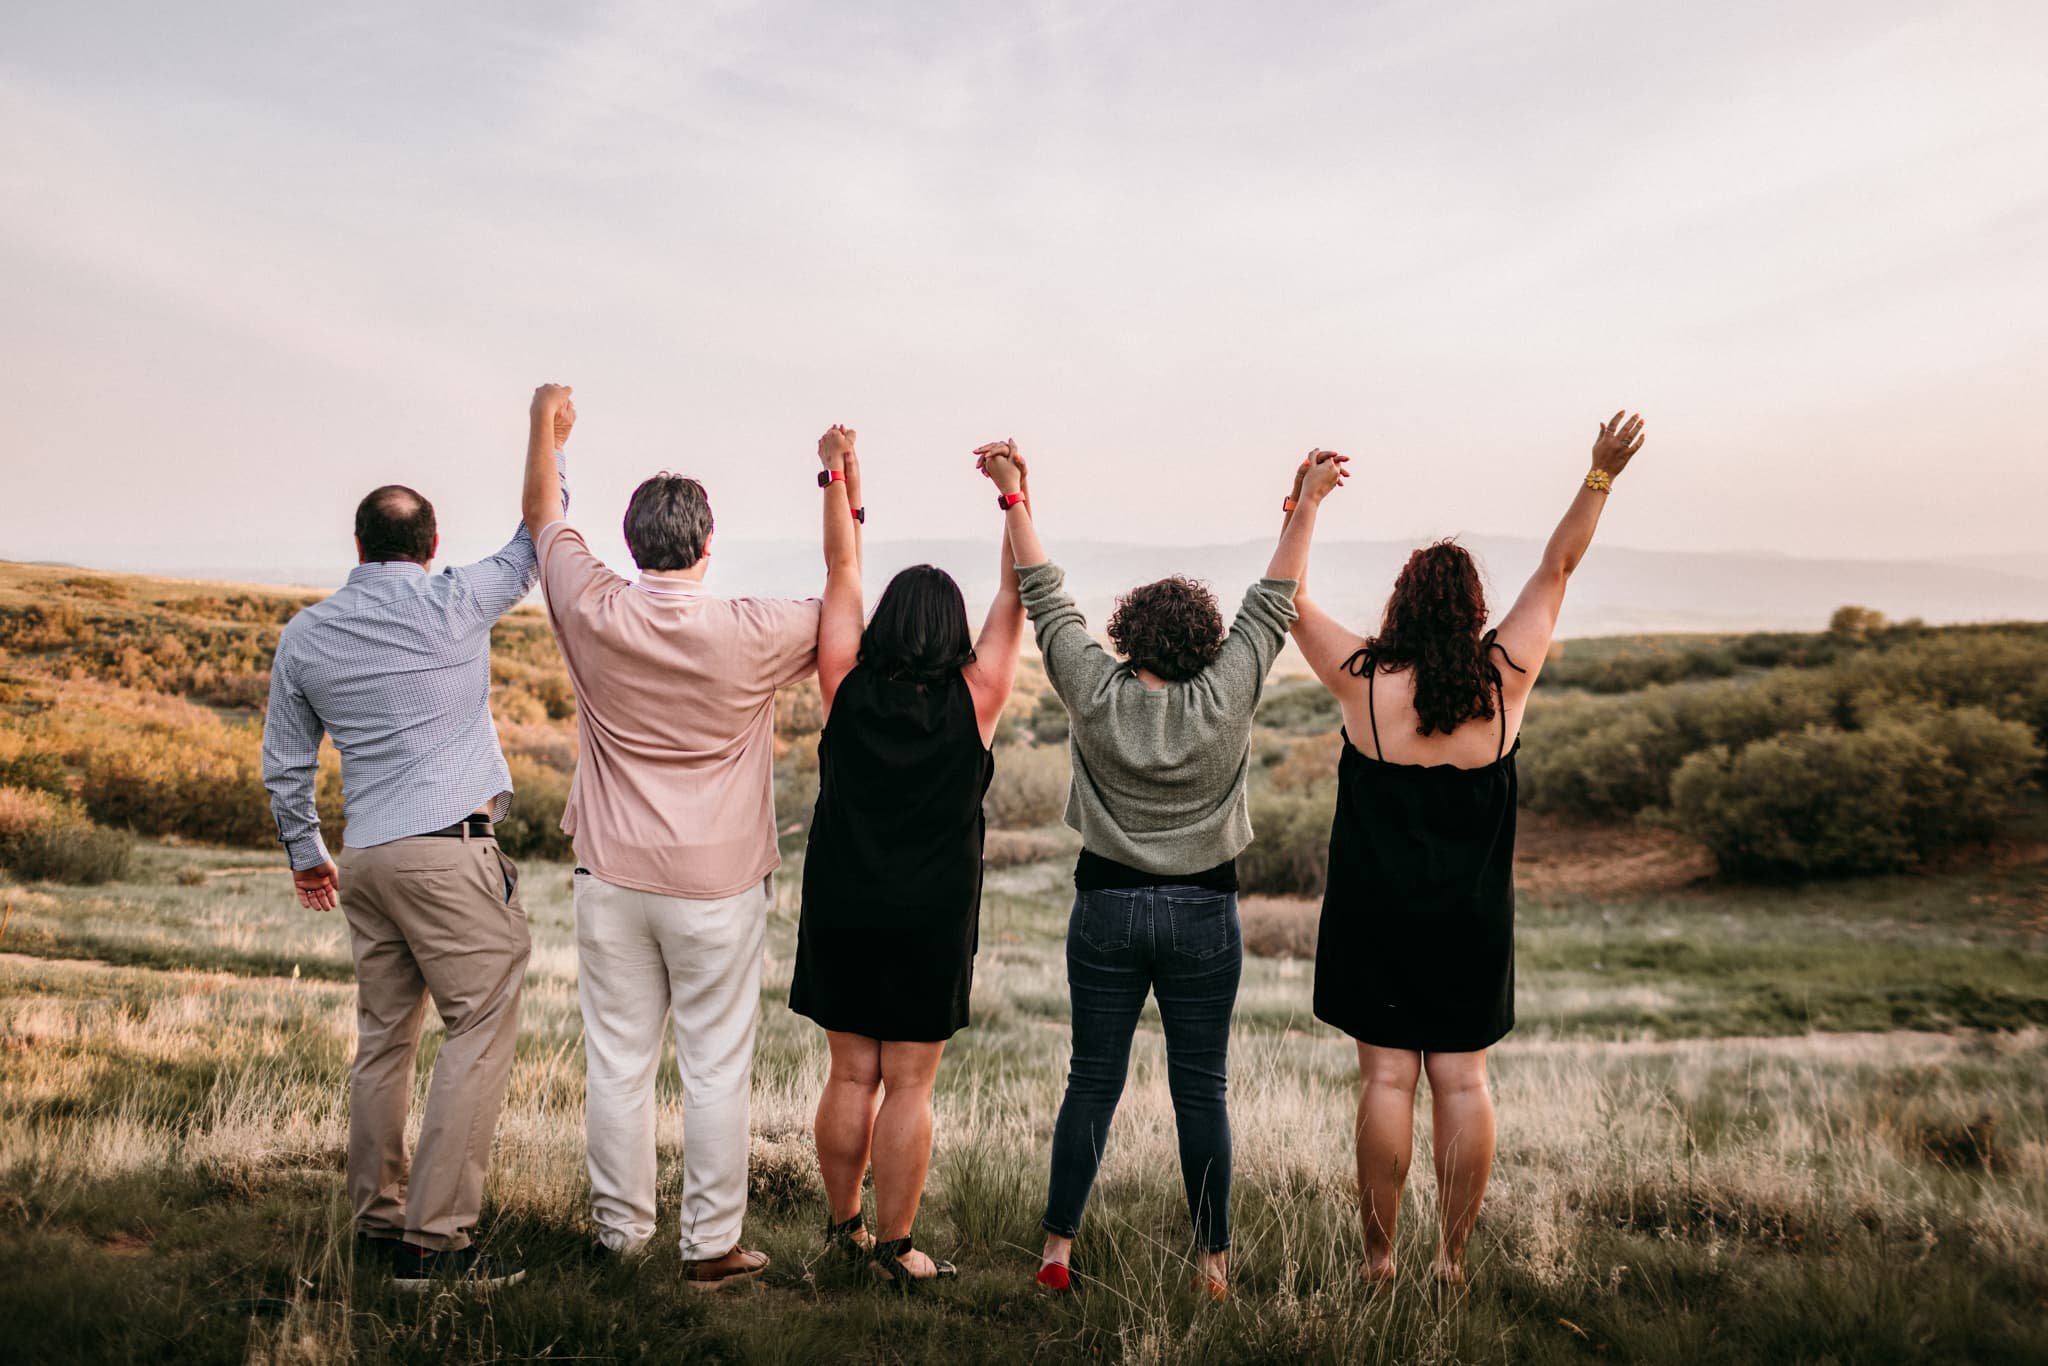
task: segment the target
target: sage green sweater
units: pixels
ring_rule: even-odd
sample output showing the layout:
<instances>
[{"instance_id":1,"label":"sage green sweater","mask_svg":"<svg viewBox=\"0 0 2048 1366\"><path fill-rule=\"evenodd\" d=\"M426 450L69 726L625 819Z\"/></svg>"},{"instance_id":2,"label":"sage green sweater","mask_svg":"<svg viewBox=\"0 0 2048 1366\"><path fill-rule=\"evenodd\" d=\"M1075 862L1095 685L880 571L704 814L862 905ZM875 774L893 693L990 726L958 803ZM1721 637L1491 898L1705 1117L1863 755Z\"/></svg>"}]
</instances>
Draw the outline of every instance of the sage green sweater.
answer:
<instances>
[{"instance_id":1,"label":"sage green sweater","mask_svg":"<svg viewBox=\"0 0 2048 1366\"><path fill-rule=\"evenodd\" d=\"M1155 874L1195 874L1235 858L1253 838L1246 794L1252 721L1268 673L1296 616L1293 580L1262 579L1250 588L1216 659L1194 678L1151 689L1091 636L1057 566L1049 563L1018 567L1022 599L1034 625L1049 680L1069 712L1073 777L1065 817L1092 853Z\"/></svg>"}]
</instances>

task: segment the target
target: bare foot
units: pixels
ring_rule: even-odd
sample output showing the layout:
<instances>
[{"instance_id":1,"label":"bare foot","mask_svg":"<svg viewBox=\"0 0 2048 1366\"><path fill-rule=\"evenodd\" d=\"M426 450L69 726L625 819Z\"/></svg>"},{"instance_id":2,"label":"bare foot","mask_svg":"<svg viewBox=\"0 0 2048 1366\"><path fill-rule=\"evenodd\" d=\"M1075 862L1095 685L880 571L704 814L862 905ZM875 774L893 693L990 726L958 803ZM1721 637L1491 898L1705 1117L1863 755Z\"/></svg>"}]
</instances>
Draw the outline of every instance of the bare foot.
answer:
<instances>
[{"instance_id":1,"label":"bare foot","mask_svg":"<svg viewBox=\"0 0 2048 1366\"><path fill-rule=\"evenodd\" d=\"M1383 1258L1368 1258L1360 1267L1359 1274L1362 1280L1375 1285L1391 1283L1395 1278L1396 1271L1394 1259L1390 1255Z\"/></svg>"},{"instance_id":2,"label":"bare foot","mask_svg":"<svg viewBox=\"0 0 2048 1366\"><path fill-rule=\"evenodd\" d=\"M1439 1285L1454 1288L1464 1287L1466 1280L1465 1270L1461 1262L1453 1262L1439 1259L1433 1264L1432 1271L1433 1277Z\"/></svg>"},{"instance_id":3,"label":"bare foot","mask_svg":"<svg viewBox=\"0 0 2048 1366\"><path fill-rule=\"evenodd\" d=\"M1220 1302L1228 1297L1228 1252L1205 1253L1200 1259L1198 1269L1197 1288L1205 1293L1213 1300Z\"/></svg>"}]
</instances>

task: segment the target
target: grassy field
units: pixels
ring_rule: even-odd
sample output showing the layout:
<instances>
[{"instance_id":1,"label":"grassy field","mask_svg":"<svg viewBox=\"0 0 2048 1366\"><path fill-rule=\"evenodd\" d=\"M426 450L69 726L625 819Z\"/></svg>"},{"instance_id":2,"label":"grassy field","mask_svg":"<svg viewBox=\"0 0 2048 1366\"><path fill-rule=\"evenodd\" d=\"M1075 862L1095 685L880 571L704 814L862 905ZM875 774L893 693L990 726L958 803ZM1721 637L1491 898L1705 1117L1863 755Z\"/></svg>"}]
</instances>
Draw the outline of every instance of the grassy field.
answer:
<instances>
[{"instance_id":1,"label":"grassy field","mask_svg":"<svg viewBox=\"0 0 2048 1366\"><path fill-rule=\"evenodd\" d=\"M1785 892L1670 885L1590 891L1533 868L1522 908L1522 1026L1495 1056L1502 1149L1467 1291L1447 1294L1419 1276L1372 1294L1351 1276L1360 1253L1348 1153L1354 1065L1350 1044L1308 1018L1310 966L1296 959L1251 959L1237 1019L1231 1095L1238 1147L1236 1295L1217 1307L1192 1292L1157 1022L1148 1020L1101 1184L1076 1253L1083 1293L1054 1302L1031 1287L1049 1132L1065 1066L1064 867L1048 861L992 874L972 1028L955 1040L940 1078L937 1152L919 1242L964 1264L959 1284L904 1301L818 1256L823 1209L807 1129L826 1058L819 1033L783 1005L795 928L790 875L772 926L755 1092L751 1241L776 1257L767 1287L725 1296L694 1296L679 1286L672 1234L680 1118L665 1076L663 1254L626 1273L592 1264L581 1145L581 1067L567 868L535 863L525 882L535 941L520 1050L487 1195L485 1240L533 1267L526 1283L488 1297L407 1299L352 1268L341 1168L352 993L341 923L295 909L274 856L144 844L125 881L99 888L0 886L13 912L0 942L0 1335L11 1359L192 1361L859 1360L1268 1361L2044 1360L2048 1341L2048 867L2028 852L1972 871ZM1410 1192L1402 1255L1419 1270L1432 1213L1427 1180Z\"/></svg>"}]
</instances>

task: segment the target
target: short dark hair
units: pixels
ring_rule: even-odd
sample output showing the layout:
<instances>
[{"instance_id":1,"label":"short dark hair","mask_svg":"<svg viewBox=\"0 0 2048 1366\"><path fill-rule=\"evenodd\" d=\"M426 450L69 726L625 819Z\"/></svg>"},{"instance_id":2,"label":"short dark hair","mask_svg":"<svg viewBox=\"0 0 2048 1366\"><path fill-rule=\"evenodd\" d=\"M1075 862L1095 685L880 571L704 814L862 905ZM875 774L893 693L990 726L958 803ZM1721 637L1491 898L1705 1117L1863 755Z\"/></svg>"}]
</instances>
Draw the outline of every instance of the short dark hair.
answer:
<instances>
[{"instance_id":1,"label":"short dark hair","mask_svg":"<svg viewBox=\"0 0 2048 1366\"><path fill-rule=\"evenodd\" d=\"M976 658L963 596L955 580L946 571L925 563L902 570L889 582L863 633L856 662L873 667L887 677L919 683L934 683L972 663Z\"/></svg>"},{"instance_id":2,"label":"short dark hair","mask_svg":"<svg viewBox=\"0 0 2048 1366\"><path fill-rule=\"evenodd\" d=\"M642 482L631 495L623 524L624 539L637 566L643 570L662 571L690 569L703 558L714 524L707 494L701 484L693 479L664 471Z\"/></svg>"},{"instance_id":3,"label":"short dark hair","mask_svg":"<svg viewBox=\"0 0 2048 1366\"><path fill-rule=\"evenodd\" d=\"M429 501L410 487L393 484L375 489L360 501L355 516L355 533L364 562L407 561L425 565L434 557L437 529L434 509Z\"/></svg>"},{"instance_id":4,"label":"short dark hair","mask_svg":"<svg viewBox=\"0 0 2048 1366\"><path fill-rule=\"evenodd\" d=\"M1132 665L1145 669L1167 681L1183 681L1197 675L1218 656L1223 640L1223 625L1216 598L1205 584L1182 576L1172 576L1131 590L1119 599L1106 627L1111 641Z\"/></svg>"}]
</instances>

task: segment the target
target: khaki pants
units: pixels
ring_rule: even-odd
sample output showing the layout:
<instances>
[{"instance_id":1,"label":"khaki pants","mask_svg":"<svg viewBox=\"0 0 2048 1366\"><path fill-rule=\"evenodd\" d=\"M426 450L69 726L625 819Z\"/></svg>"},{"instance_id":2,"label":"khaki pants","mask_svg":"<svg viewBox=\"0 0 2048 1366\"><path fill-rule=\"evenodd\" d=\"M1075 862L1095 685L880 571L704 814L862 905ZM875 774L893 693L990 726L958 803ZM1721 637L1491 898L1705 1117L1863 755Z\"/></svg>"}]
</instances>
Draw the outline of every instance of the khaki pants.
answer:
<instances>
[{"instance_id":1,"label":"khaki pants","mask_svg":"<svg viewBox=\"0 0 2048 1366\"><path fill-rule=\"evenodd\" d=\"M685 1260L716 1259L737 1245L747 1204L751 1068L759 1009L765 921L774 899L770 880L718 901L694 901L618 887L579 869L574 879L579 982L587 1068L586 1126L593 1209L602 1242L614 1250L635 1251L651 1240L656 1224L656 1080L665 1032L673 1031L683 1091L683 1160L680 1247Z\"/></svg>"},{"instance_id":2,"label":"khaki pants","mask_svg":"<svg viewBox=\"0 0 2048 1366\"><path fill-rule=\"evenodd\" d=\"M516 891L517 868L491 838L411 837L368 848L344 850L338 861L344 913L349 925L358 986L358 1046L350 1077L350 1133L347 1180L359 1233L399 1238L431 1250L461 1249L479 1217L487 1159L514 1055L523 976L530 948L527 920ZM404 1141L419 1035L429 997L446 1026L448 1035L436 1061L408 1187Z\"/></svg>"}]
</instances>

